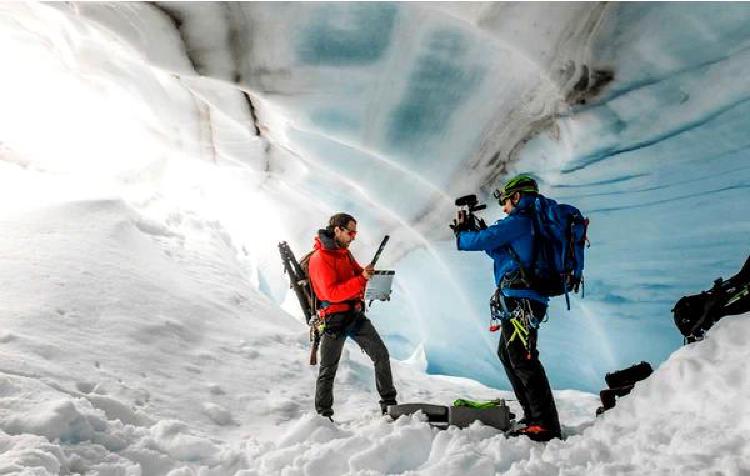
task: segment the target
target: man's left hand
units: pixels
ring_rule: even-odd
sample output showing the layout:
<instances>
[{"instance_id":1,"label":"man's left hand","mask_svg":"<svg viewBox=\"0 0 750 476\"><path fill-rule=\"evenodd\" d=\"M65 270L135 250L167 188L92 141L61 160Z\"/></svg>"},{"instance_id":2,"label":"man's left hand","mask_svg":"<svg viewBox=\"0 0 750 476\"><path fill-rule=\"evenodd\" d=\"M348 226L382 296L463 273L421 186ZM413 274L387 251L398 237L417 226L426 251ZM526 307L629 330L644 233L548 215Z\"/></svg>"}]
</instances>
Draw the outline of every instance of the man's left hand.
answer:
<instances>
[{"instance_id":1,"label":"man's left hand","mask_svg":"<svg viewBox=\"0 0 750 476\"><path fill-rule=\"evenodd\" d=\"M457 237L461 231L465 231L470 229L469 227L468 218L465 210L459 210L456 217L449 226Z\"/></svg>"}]
</instances>

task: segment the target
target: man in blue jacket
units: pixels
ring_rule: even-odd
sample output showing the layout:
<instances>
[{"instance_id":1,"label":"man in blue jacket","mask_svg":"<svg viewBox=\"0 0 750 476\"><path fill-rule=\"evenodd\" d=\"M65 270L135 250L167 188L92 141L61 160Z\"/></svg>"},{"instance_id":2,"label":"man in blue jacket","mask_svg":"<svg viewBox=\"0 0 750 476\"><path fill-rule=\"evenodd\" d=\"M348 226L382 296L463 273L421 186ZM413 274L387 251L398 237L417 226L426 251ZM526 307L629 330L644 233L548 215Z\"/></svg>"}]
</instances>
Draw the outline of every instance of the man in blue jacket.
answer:
<instances>
[{"instance_id":1,"label":"man in blue jacket","mask_svg":"<svg viewBox=\"0 0 750 476\"><path fill-rule=\"evenodd\" d=\"M534 237L532 215L538 188L536 181L528 175L520 175L508 181L503 188L494 192L507 216L489 227L477 231L467 230L461 214L452 227L456 235L458 249L465 251L484 251L494 260L494 277L498 289L492 302L501 310L501 335L497 352L524 413L524 418L519 422L526 425L514 433L518 435L526 435L535 440L544 441L560 437L561 433L559 419L551 389L537 350L537 327L546 314L548 298L533 289L525 273L531 268L534 257Z\"/></svg>"}]
</instances>

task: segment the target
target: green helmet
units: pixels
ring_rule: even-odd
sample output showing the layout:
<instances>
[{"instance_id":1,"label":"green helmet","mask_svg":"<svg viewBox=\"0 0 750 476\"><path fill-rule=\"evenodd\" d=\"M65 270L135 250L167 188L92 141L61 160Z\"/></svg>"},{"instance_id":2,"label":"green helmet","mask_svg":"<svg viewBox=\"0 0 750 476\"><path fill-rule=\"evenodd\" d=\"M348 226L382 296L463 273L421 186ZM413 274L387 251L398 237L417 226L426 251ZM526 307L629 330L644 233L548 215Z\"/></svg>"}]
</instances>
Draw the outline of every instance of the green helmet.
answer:
<instances>
[{"instance_id":1,"label":"green helmet","mask_svg":"<svg viewBox=\"0 0 750 476\"><path fill-rule=\"evenodd\" d=\"M536 180L532 177L526 174L522 174L512 178L506 182L502 189L497 189L493 192L493 196L502 202L504 201L516 192L529 192L538 193L538 186Z\"/></svg>"}]
</instances>

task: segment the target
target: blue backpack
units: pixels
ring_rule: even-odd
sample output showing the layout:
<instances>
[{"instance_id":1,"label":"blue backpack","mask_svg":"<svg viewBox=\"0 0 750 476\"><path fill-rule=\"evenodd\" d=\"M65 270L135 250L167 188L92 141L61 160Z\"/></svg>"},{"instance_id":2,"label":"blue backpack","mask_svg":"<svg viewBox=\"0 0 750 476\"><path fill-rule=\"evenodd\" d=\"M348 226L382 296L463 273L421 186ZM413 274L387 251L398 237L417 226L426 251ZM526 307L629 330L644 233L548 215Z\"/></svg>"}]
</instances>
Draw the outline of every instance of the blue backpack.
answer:
<instances>
[{"instance_id":1,"label":"blue backpack","mask_svg":"<svg viewBox=\"0 0 750 476\"><path fill-rule=\"evenodd\" d=\"M587 229L589 221L575 206L560 204L553 200L538 194L533 205L528 212L532 219L533 227L533 241L532 264L529 270L519 266L530 288L546 296L554 296L565 295L567 307L570 310L569 292L582 290L582 298L585 294L583 273L584 265L584 252L587 246ZM520 266L520 259L516 259Z\"/></svg>"}]
</instances>

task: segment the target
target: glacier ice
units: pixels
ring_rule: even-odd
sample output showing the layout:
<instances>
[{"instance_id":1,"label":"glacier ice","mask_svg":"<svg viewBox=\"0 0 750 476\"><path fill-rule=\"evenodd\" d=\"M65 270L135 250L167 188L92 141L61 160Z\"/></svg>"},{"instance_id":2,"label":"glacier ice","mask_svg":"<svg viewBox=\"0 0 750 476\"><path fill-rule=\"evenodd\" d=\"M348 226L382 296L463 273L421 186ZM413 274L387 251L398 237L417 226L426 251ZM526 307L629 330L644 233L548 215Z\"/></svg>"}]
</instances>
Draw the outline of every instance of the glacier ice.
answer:
<instances>
[{"instance_id":1,"label":"glacier ice","mask_svg":"<svg viewBox=\"0 0 750 476\"><path fill-rule=\"evenodd\" d=\"M67 3L0 3L0 210L0 466L5 472L173 475L341 474L349 472L441 474L631 473L656 472L746 474L750 468L747 439L747 315L723 319L701 343L679 349L612 411L593 422L597 396L574 389L599 389L604 372L645 358L657 364L681 344L668 312L676 297L705 288L715 276L733 274L748 252L747 77L750 8L740 3L425 3L362 4L276 3ZM455 196L477 191L484 197L507 173L534 171L548 194L579 205L592 219L586 300L575 299L570 313L556 300L541 333L542 357L555 389L567 439L540 446L525 439L508 439L484 426L436 432L418 417L388 423L379 416L369 361L354 347L344 349L337 385L336 426L311 414L315 369L306 366L307 336L278 261L276 242L287 239L299 255L309 247L313 232L332 212L347 208L361 219L355 255L366 261L386 232L392 236L381 263L397 271L393 301L375 304L370 312L395 357L394 374L403 400L448 403L456 397L511 398L494 353L496 337L486 330L492 266L483 256L457 253L447 225ZM500 209L491 202L485 217L498 217Z\"/></svg>"},{"instance_id":2,"label":"glacier ice","mask_svg":"<svg viewBox=\"0 0 750 476\"><path fill-rule=\"evenodd\" d=\"M394 300L370 309L397 358L405 358L422 347L431 372L472 377L496 386L507 386L494 353L496 337L486 331L491 269L487 259L455 252L447 225L455 196L476 191L485 196L506 174L531 170L541 179L543 192L578 205L592 220L586 300L577 300L568 314L557 301L541 334L542 355L555 388L597 389L604 372L642 359L660 362L681 342L670 321L670 306L680 295L704 288L719 274L731 274L747 253L748 217L747 115L748 9L744 4L429 4L95 4L4 5L0 52L4 64L14 64L0 77L3 213L18 213L26 207L62 200L123 199L148 220L176 234L202 220L235 252L252 284L291 311L274 244L285 238L299 254L308 248L315 229L333 212L347 209L360 219L361 236L353 252L364 262L386 232L393 237L381 265L398 270ZM486 217L499 217L499 209L491 203Z\"/></svg>"}]
</instances>

